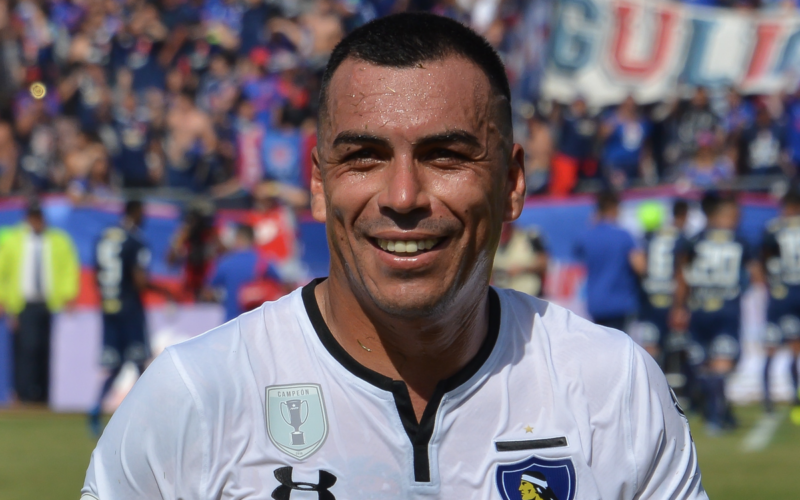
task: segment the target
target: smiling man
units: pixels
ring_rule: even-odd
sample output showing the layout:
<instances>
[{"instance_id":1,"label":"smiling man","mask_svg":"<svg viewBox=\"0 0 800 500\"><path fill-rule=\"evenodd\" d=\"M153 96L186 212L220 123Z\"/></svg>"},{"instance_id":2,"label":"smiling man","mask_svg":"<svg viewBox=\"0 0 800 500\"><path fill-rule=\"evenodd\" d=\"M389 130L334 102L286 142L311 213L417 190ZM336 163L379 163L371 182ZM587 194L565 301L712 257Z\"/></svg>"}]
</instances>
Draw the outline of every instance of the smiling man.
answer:
<instances>
[{"instance_id":1,"label":"smiling man","mask_svg":"<svg viewBox=\"0 0 800 500\"><path fill-rule=\"evenodd\" d=\"M377 20L353 32L334 50L323 79L318 148L313 152L312 212L326 226L331 256L330 276L185 343L170 348L156 359L113 417L93 455L82 494L97 499L214 498L356 500L377 498L518 499L523 478L547 477L547 486L558 499L705 498L688 426L655 362L622 333L595 326L563 309L518 292L489 288L491 268L503 224L518 218L524 203L523 151L512 139L509 89L502 63L484 39L454 21L424 14L402 14Z\"/></svg>"}]
</instances>

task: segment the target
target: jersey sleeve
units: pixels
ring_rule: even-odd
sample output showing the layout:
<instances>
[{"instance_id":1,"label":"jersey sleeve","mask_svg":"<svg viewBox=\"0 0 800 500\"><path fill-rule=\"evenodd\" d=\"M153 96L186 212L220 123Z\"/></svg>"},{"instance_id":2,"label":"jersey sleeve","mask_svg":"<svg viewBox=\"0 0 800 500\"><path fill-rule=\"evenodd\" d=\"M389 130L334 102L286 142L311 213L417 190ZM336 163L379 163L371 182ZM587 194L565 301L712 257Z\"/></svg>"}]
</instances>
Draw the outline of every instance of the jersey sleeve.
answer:
<instances>
[{"instance_id":1,"label":"jersey sleeve","mask_svg":"<svg viewBox=\"0 0 800 500\"><path fill-rule=\"evenodd\" d=\"M780 250L775 231L771 230L773 228L769 227L764 231L761 248L761 258L765 261L770 258L775 257L780 255Z\"/></svg>"},{"instance_id":2,"label":"jersey sleeve","mask_svg":"<svg viewBox=\"0 0 800 500\"><path fill-rule=\"evenodd\" d=\"M737 239L740 244L742 248L742 268L746 268L749 262L757 258L757 254L753 250L753 248L745 238L738 236Z\"/></svg>"},{"instance_id":3,"label":"jersey sleeve","mask_svg":"<svg viewBox=\"0 0 800 500\"><path fill-rule=\"evenodd\" d=\"M630 377L631 386L629 420L629 432L636 475L637 488L634 498L639 499L663 498L676 499L708 499L702 486L696 451L690 431L688 421L669 387L663 374L653 359L637 345L633 347Z\"/></svg>"},{"instance_id":4,"label":"jersey sleeve","mask_svg":"<svg viewBox=\"0 0 800 500\"><path fill-rule=\"evenodd\" d=\"M81 494L81 499L111 500L201 498L206 494L204 490L209 443L199 402L184 380L168 349L151 364L114 414L93 452Z\"/></svg>"}]
</instances>

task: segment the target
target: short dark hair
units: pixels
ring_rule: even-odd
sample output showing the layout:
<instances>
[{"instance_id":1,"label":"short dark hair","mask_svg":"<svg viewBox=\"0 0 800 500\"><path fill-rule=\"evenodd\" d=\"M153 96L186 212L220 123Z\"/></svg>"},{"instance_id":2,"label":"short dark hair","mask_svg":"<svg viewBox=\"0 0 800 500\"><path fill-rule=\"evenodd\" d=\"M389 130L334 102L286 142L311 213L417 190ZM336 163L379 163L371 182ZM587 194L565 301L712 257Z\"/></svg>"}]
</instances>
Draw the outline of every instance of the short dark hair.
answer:
<instances>
[{"instance_id":1,"label":"short dark hair","mask_svg":"<svg viewBox=\"0 0 800 500\"><path fill-rule=\"evenodd\" d=\"M140 213L143 211L143 204L141 200L135 199L131 199L126 201L124 209L124 215L130 217Z\"/></svg>"},{"instance_id":2,"label":"short dark hair","mask_svg":"<svg viewBox=\"0 0 800 500\"><path fill-rule=\"evenodd\" d=\"M43 212L40 200L34 197L29 199L26 206L26 216L29 218L43 217Z\"/></svg>"},{"instance_id":3,"label":"short dark hair","mask_svg":"<svg viewBox=\"0 0 800 500\"><path fill-rule=\"evenodd\" d=\"M674 201L672 212L674 218L679 218L686 217L688 213L688 209L689 207L688 202L684 199L678 199Z\"/></svg>"},{"instance_id":4,"label":"short dark hair","mask_svg":"<svg viewBox=\"0 0 800 500\"><path fill-rule=\"evenodd\" d=\"M722 193L715 191L710 191L705 194L701 202L702 209L707 218L713 215L722 207L729 205L736 205L738 200L735 194L731 193Z\"/></svg>"},{"instance_id":5,"label":"short dark hair","mask_svg":"<svg viewBox=\"0 0 800 500\"><path fill-rule=\"evenodd\" d=\"M328 62L321 81L319 116L321 123L327 110L328 88L335 72L345 60L352 58L383 67L410 68L427 61L441 60L449 56L461 56L475 63L485 74L496 92L506 98L509 121L511 116L510 103L511 97L510 88L504 65L497 53L485 39L471 29L452 19L427 13L412 12L395 14L374 20L355 30L341 41L334 49Z\"/></svg>"},{"instance_id":6,"label":"short dark hair","mask_svg":"<svg viewBox=\"0 0 800 500\"><path fill-rule=\"evenodd\" d=\"M800 206L800 189L797 187L793 187L788 190L786 194L782 197L781 202L781 206Z\"/></svg>"},{"instance_id":7,"label":"short dark hair","mask_svg":"<svg viewBox=\"0 0 800 500\"><path fill-rule=\"evenodd\" d=\"M606 213L611 209L615 208L620 205L620 200L619 196L615 191L611 190L604 190L597 194L596 200L597 208L598 212L602 213Z\"/></svg>"}]
</instances>

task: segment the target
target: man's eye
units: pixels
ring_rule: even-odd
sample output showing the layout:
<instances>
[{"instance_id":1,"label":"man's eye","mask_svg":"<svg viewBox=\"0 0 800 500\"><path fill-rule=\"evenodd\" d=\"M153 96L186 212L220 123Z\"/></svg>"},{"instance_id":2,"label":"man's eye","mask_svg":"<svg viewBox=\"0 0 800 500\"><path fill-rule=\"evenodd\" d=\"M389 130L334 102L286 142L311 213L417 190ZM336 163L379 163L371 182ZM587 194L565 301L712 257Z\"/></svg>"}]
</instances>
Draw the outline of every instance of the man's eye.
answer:
<instances>
[{"instance_id":1,"label":"man's eye","mask_svg":"<svg viewBox=\"0 0 800 500\"><path fill-rule=\"evenodd\" d=\"M454 151L447 149L435 149L430 152L426 155L426 159L430 161L449 161L458 160L460 161L466 159L463 155Z\"/></svg>"},{"instance_id":2,"label":"man's eye","mask_svg":"<svg viewBox=\"0 0 800 500\"><path fill-rule=\"evenodd\" d=\"M372 160L376 160L380 158L376 151L369 149L361 149L345 156L344 161L347 162L355 161Z\"/></svg>"}]
</instances>

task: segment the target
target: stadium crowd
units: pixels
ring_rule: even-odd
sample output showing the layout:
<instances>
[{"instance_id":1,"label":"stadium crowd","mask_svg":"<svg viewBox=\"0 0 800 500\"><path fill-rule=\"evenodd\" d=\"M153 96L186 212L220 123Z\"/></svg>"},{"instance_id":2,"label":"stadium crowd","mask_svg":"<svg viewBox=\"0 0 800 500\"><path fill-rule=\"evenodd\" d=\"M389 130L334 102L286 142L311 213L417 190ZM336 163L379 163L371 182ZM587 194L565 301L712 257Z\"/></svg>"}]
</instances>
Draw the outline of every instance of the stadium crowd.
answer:
<instances>
[{"instance_id":1,"label":"stadium crowd","mask_svg":"<svg viewBox=\"0 0 800 500\"><path fill-rule=\"evenodd\" d=\"M457 2L421 0L331 0L309 1L281 0L201 0L127 1L50 1L0 2L0 31L3 45L0 72L0 193L67 192L76 200L112 195L120 189L162 187L214 196L221 206L247 206L254 192L276 195L290 206L305 206L309 151L315 143L316 102L321 74L330 51L346 32L378 16L405 9L427 10L457 18L478 28L504 53L519 99L531 100L541 67L550 2L498 2L481 0L461 8Z\"/></svg>"},{"instance_id":2,"label":"stadium crowd","mask_svg":"<svg viewBox=\"0 0 800 500\"><path fill-rule=\"evenodd\" d=\"M310 149L315 145L317 90L327 56L344 34L373 18L404 9L429 10L468 23L488 38L505 60L512 85L516 137L527 146L529 193L563 195L602 183L618 188L665 183L702 187L754 177L793 177L800 159L800 94L789 92L784 95L743 97L734 89L709 93L703 88L672 102L639 106L631 98L611 109L590 109L580 97L568 105L542 101L538 95L553 1L435 0L197 0L129 1L72 0L0 2L0 195L15 193L66 192L77 202L116 195L122 189L169 188L171 193L212 195L218 207L249 207L255 198L276 197L288 207L306 207ZM749 182L750 187L769 188L763 179Z\"/></svg>"}]
</instances>

